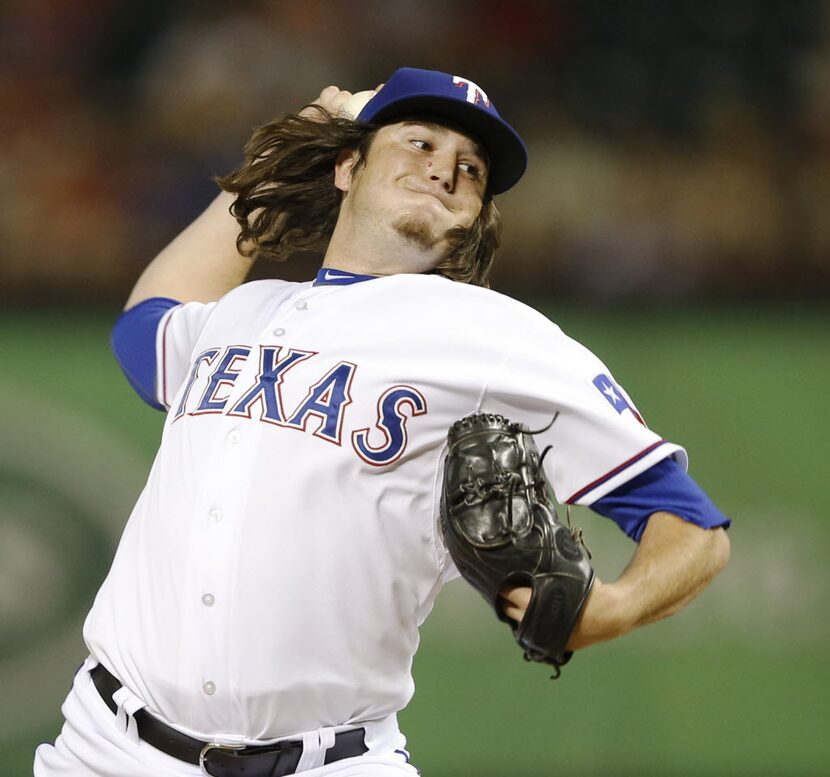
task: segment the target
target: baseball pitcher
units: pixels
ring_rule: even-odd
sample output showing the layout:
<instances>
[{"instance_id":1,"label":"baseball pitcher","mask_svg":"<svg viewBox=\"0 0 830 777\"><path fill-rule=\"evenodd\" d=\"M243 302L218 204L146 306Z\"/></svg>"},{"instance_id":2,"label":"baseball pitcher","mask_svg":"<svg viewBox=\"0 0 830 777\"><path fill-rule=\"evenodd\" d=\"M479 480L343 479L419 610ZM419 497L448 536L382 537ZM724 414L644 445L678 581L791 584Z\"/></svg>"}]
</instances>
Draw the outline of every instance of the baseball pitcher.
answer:
<instances>
[{"instance_id":1,"label":"baseball pitcher","mask_svg":"<svg viewBox=\"0 0 830 777\"><path fill-rule=\"evenodd\" d=\"M421 627L444 583L462 574L512 630L522 653L558 675L573 653L674 613L701 591L725 565L729 552L725 518L687 474L684 448L649 429L608 366L538 312L488 288L488 274L501 237L496 198L520 181L528 162L525 145L482 88L467 77L402 67L376 90L355 94L328 86L309 107L258 129L247 146L244 165L220 181L223 191L202 215L153 260L135 286L111 335L115 355L138 396L167 415L158 453L83 630L89 654L62 709L66 722L57 740L35 751L35 777L232 777L416 775L395 717L413 695L411 668ZM615 522L634 542L633 559L618 580L598 580L577 531L562 524L553 505L558 502L588 506ZM300 250L320 250L325 260L313 281L244 281L254 259L283 259Z\"/></svg>"}]
</instances>

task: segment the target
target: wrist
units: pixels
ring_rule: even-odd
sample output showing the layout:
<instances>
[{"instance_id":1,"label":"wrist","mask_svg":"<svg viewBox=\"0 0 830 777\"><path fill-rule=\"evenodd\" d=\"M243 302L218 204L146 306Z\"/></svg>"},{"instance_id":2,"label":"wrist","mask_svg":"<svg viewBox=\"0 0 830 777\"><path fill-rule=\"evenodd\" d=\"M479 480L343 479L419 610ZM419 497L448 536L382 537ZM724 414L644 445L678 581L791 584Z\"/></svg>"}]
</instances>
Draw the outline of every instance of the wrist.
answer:
<instances>
[{"instance_id":1,"label":"wrist","mask_svg":"<svg viewBox=\"0 0 830 777\"><path fill-rule=\"evenodd\" d=\"M568 643L568 650L577 650L593 644L610 640L622 635L634 628L635 620L627 607L628 598L618 583L604 583L595 577L593 586L576 626Z\"/></svg>"}]
</instances>

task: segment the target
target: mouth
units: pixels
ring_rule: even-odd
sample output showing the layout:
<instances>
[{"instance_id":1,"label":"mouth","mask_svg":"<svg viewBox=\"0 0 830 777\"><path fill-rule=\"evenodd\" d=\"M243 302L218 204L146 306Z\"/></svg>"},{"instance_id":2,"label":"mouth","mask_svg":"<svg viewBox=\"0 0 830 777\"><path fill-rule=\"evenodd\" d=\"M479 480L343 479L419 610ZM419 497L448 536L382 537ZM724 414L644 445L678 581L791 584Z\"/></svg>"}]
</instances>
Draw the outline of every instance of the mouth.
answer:
<instances>
[{"instance_id":1,"label":"mouth","mask_svg":"<svg viewBox=\"0 0 830 777\"><path fill-rule=\"evenodd\" d=\"M440 194L432 191L410 186L406 188L413 193L425 195L435 200L446 210L450 212L454 212L444 197Z\"/></svg>"}]
</instances>

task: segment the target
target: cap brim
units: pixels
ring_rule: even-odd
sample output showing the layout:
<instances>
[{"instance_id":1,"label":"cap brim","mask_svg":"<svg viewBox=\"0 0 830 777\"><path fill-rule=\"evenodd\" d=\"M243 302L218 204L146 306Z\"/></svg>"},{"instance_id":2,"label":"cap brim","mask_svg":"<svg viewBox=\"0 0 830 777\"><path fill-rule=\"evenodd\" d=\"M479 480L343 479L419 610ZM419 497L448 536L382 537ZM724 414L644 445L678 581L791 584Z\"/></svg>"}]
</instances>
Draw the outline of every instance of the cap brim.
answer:
<instances>
[{"instance_id":1,"label":"cap brim","mask_svg":"<svg viewBox=\"0 0 830 777\"><path fill-rule=\"evenodd\" d=\"M373 112L371 99L359 116L359 120L380 123L421 114L446 118L475 137L486 149L490 158L490 167L488 179L488 187L492 194L499 194L509 189L521 178L527 167L527 149L518 134L505 122L465 101L430 94L422 95L409 95L390 102Z\"/></svg>"}]
</instances>

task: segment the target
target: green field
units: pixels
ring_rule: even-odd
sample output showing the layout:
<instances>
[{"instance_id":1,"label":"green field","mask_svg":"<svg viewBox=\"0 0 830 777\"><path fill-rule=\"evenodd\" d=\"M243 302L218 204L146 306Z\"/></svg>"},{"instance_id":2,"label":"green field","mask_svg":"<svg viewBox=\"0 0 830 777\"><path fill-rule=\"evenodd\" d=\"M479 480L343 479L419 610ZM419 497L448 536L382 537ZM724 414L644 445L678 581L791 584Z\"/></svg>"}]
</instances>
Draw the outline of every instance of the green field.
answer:
<instances>
[{"instance_id":1,"label":"green field","mask_svg":"<svg viewBox=\"0 0 830 777\"><path fill-rule=\"evenodd\" d=\"M830 773L830 619L830 531L827 438L830 431L830 313L779 306L636 313L545 308L548 314L600 356L633 397L652 428L688 447L693 475L733 519L733 557L727 570L699 600L677 617L576 656L559 681L551 682L543 667L524 663L509 634L464 583L449 585L424 628L415 667L416 696L400 718L414 761L427 777L462 775L696 775L817 775ZM0 332L4 368L0 380L4 433L0 461L0 740L4 777L28 775L34 744L58 734L59 706L84 651L79 630L157 445L162 417L135 399L108 352L108 332L112 313L21 313L6 320ZM613 579L629 558L633 546L613 525L582 509L573 518L584 527L600 576Z\"/></svg>"}]
</instances>

